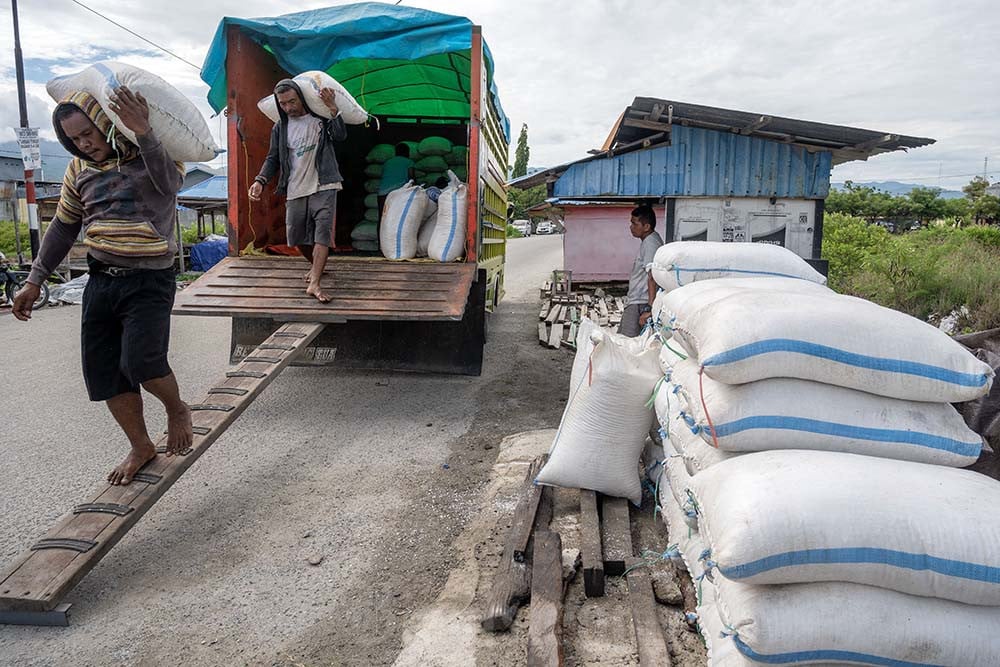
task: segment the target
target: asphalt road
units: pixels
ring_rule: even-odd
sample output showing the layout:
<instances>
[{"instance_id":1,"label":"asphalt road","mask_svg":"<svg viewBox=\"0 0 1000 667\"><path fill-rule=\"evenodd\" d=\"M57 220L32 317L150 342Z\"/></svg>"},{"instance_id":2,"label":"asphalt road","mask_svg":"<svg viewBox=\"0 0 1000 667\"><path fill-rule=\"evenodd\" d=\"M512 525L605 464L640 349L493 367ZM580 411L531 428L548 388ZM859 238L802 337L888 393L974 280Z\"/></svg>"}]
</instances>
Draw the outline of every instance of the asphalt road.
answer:
<instances>
[{"instance_id":1,"label":"asphalt road","mask_svg":"<svg viewBox=\"0 0 1000 667\"><path fill-rule=\"evenodd\" d=\"M483 376L479 378L288 368L85 579L66 598L74 605L70 628L0 627L0 665L63 665L391 664L398 652L405 616L434 601L453 562L452 544L477 503L502 438L516 432L558 426L571 355L537 345L538 285L562 262L562 236L534 237L509 242L505 300L492 318ZM87 401L80 371L79 306L41 310L29 324L0 314L0 416L0 569L45 532L59 516L93 489L126 452L126 442L104 406ZM187 400L197 400L227 368L229 319L182 317L172 320L171 362ZM147 406L151 434L162 431L165 423L159 403L149 396ZM324 557L318 566L306 562L315 555Z\"/></svg>"}]
</instances>

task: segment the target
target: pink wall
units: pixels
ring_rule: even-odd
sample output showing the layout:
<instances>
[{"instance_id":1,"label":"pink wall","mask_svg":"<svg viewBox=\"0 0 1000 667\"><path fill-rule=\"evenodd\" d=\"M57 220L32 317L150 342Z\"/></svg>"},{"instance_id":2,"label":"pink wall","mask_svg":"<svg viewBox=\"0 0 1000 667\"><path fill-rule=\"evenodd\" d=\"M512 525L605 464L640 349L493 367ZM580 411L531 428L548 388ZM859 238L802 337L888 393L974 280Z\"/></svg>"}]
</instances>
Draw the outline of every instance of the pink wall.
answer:
<instances>
[{"instance_id":1,"label":"pink wall","mask_svg":"<svg viewBox=\"0 0 1000 667\"><path fill-rule=\"evenodd\" d=\"M631 236L629 229L629 215L634 205L569 205L563 207L566 232L563 237L564 251L564 269L573 272L572 280L582 282L627 281L639 247L639 241ZM656 231L662 236L666 211L659 206L655 210L657 219Z\"/></svg>"}]
</instances>

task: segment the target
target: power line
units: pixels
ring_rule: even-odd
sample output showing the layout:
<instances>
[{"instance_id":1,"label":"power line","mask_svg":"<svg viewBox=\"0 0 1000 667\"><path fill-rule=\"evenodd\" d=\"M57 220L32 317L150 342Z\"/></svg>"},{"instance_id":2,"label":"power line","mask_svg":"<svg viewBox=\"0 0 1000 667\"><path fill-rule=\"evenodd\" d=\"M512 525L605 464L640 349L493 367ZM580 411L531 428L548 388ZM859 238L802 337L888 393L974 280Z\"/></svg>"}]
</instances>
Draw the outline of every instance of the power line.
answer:
<instances>
[{"instance_id":1,"label":"power line","mask_svg":"<svg viewBox=\"0 0 1000 667\"><path fill-rule=\"evenodd\" d=\"M77 0L70 0L74 3L142 40L173 57L200 71L200 67L171 51L108 17Z\"/></svg>"}]
</instances>

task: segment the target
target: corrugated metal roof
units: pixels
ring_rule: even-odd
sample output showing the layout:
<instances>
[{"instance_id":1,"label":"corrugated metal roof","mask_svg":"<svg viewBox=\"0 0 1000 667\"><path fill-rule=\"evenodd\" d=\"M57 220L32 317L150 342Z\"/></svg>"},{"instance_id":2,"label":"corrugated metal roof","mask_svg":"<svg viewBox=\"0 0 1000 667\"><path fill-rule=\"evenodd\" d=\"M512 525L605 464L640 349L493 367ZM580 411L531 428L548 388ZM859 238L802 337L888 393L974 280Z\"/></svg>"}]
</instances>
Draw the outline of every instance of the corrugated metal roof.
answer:
<instances>
[{"instance_id":1,"label":"corrugated metal roof","mask_svg":"<svg viewBox=\"0 0 1000 667\"><path fill-rule=\"evenodd\" d=\"M555 183L552 194L558 198L697 196L733 196L801 198L824 198L828 195L832 153L825 151L811 152L800 146L764 140L760 138L676 125L673 129L671 144L618 156L577 163L568 167Z\"/></svg>"},{"instance_id":2,"label":"corrugated metal roof","mask_svg":"<svg viewBox=\"0 0 1000 667\"><path fill-rule=\"evenodd\" d=\"M217 175L200 182L178 193L178 199L191 201L195 200L202 201L217 200L223 202L227 201L228 197L228 180L227 176L221 175Z\"/></svg>"}]
</instances>

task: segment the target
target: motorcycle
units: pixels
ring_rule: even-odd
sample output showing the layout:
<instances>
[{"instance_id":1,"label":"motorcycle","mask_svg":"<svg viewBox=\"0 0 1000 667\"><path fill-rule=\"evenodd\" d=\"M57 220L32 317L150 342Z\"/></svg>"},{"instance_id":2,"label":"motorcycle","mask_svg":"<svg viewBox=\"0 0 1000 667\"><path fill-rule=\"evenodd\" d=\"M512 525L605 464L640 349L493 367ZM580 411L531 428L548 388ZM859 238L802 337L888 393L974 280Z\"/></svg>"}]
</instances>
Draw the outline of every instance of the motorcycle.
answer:
<instances>
[{"instance_id":1,"label":"motorcycle","mask_svg":"<svg viewBox=\"0 0 1000 667\"><path fill-rule=\"evenodd\" d=\"M28 276L28 272L15 270L4 254L0 251L0 283L2 283L2 291L6 298L8 305L13 305L14 298L16 294L26 282ZM35 302L33 308L37 309L46 305L49 300L49 286L45 283L40 284L40 293L39 297Z\"/></svg>"}]
</instances>

